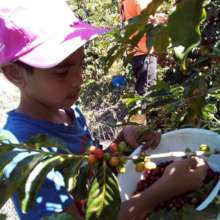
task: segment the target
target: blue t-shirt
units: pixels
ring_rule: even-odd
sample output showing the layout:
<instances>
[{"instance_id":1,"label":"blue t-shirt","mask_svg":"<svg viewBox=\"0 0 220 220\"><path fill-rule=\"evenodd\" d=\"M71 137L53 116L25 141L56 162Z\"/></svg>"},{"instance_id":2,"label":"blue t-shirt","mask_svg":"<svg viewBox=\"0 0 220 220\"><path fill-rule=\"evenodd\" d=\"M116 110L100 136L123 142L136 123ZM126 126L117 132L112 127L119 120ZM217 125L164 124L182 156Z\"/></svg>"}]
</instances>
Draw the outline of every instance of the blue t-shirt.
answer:
<instances>
[{"instance_id":1,"label":"blue t-shirt","mask_svg":"<svg viewBox=\"0 0 220 220\"><path fill-rule=\"evenodd\" d=\"M41 120L36 120L29 117L22 113L14 111L9 112L7 121L4 129L8 130L13 133L20 142L27 142L30 138L39 134L45 134L50 137L57 138L65 142L71 152L76 153L84 152L86 148L92 144L91 136L86 123L85 119L80 111L76 106L72 109L68 109L68 113L73 120L73 122L71 125L57 124L47 121ZM48 175L41 188L37 195L35 206L33 208L29 209L27 213L23 214L21 211L20 204L17 195L13 195L12 199L14 203L15 207L20 219L25 220L40 220L44 216L52 215L55 212L62 212L66 208L71 205L74 201L73 197L68 193L65 187L62 175L57 171L51 171Z\"/></svg>"}]
</instances>

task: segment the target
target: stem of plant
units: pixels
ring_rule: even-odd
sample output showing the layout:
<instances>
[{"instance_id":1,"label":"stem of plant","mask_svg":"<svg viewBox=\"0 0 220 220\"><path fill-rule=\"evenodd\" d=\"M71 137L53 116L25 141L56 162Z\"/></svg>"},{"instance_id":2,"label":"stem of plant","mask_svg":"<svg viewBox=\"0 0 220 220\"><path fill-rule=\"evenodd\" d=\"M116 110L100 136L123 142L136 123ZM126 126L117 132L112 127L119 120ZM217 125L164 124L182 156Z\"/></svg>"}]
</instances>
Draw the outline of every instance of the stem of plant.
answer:
<instances>
[{"instance_id":1,"label":"stem of plant","mask_svg":"<svg viewBox=\"0 0 220 220\"><path fill-rule=\"evenodd\" d=\"M218 151L212 153L208 152L200 151L196 151L194 152L176 152L162 153L158 154L146 155L144 156L148 159L156 159L160 158L175 157L179 158L183 157L187 156L185 157L196 156L210 156L210 154L216 154L220 153L220 152L216 152ZM134 160L138 159L139 156L128 156L127 159L130 160Z\"/></svg>"}]
</instances>

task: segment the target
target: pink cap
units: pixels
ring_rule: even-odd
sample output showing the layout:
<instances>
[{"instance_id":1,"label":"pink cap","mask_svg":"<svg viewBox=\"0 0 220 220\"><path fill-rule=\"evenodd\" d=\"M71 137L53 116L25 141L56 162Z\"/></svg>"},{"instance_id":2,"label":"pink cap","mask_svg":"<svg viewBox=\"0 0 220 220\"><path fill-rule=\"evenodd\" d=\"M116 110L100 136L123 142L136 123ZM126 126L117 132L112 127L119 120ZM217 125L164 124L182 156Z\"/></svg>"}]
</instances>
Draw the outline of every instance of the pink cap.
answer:
<instances>
[{"instance_id":1,"label":"pink cap","mask_svg":"<svg viewBox=\"0 0 220 220\"><path fill-rule=\"evenodd\" d=\"M0 65L6 64L13 61L18 60L31 66L39 68L47 68L54 67L87 42L100 34L106 33L108 29L94 27L78 19L64 0L0 0Z\"/></svg>"}]
</instances>

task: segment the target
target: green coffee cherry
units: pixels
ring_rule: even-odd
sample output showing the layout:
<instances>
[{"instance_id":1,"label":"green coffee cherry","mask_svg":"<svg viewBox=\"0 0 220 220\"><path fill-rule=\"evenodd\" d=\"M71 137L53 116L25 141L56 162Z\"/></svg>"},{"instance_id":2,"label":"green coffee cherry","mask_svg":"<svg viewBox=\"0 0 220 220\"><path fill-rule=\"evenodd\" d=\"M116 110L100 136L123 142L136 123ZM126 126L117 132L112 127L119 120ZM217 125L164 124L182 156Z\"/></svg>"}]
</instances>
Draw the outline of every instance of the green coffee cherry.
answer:
<instances>
[{"instance_id":1,"label":"green coffee cherry","mask_svg":"<svg viewBox=\"0 0 220 220\"><path fill-rule=\"evenodd\" d=\"M201 144L199 149L201 149L199 150L207 153L210 152L210 149L208 145L206 144Z\"/></svg>"},{"instance_id":2,"label":"green coffee cherry","mask_svg":"<svg viewBox=\"0 0 220 220\"><path fill-rule=\"evenodd\" d=\"M111 156L111 154L107 152L105 152L104 155L104 160L106 161L110 160Z\"/></svg>"},{"instance_id":3,"label":"green coffee cherry","mask_svg":"<svg viewBox=\"0 0 220 220\"><path fill-rule=\"evenodd\" d=\"M125 141L121 141L118 146L119 151L122 152L131 152L131 147L129 147Z\"/></svg>"},{"instance_id":4,"label":"green coffee cherry","mask_svg":"<svg viewBox=\"0 0 220 220\"><path fill-rule=\"evenodd\" d=\"M191 153L193 151L189 148L186 148L185 151L185 153Z\"/></svg>"}]
</instances>

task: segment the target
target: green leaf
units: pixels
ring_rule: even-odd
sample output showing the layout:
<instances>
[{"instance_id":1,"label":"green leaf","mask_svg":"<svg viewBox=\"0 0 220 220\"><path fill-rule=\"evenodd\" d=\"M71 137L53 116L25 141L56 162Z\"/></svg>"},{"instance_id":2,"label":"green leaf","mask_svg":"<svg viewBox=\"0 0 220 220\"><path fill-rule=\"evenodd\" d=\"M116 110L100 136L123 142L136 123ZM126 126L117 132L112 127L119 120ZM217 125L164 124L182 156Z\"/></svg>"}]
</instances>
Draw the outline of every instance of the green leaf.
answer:
<instances>
[{"instance_id":1,"label":"green leaf","mask_svg":"<svg viewBox=\"0 0 220 220\"><path fill-rule=\"evenodd\" d=\"M117 178L110 168L109 168L105 162L103 162L103 165L98 168L98 171L92 183L91 189L90 190L87 204L86 215L85 219L88 220L98 220L103 219L101 220L117 219L120 208L121 201L120 196L119 187Z\"/></svg>"},{"instance_id":2,"label":"green leaf","mask_svg":"<svg viewBox=\"0 0 220 220\"><path fill-rule=\"evenodd\" d=\"M214 104L207 104L207 105L203 107L202 112L203 117L207 120L211 120L215 118L215 115L217 112L218 111L216 105Z\"/></svg>"},{"instance_id":3,"label":"green leaf","mask_svg":"<svg viewBox=\"0 0 220 220\"><path fill-rule=\"evenodd\" d=\"M0 153L0 180L2 179L4 172L4 167L10 163L18 154L22 153L22 151L14 150L13 151L9 151L3 152Z\"/></svg>"},{"instance_id":4,"label":"green leaf","mask_svg":"<svg viewBox=\"0 0 220 220\"><path fill-rule=\"evenodd\" d=\"M79 160L72 160L70 161L70 165L68 166L65 165L65 167L62 172L62 173L64 177L65 184L68 192L72 192L76 186L77 178L79 174L81 165L82 165L83 160L81 159Z\"/></svg>"},{"instance_id":5,"label":"green leaf","mask_svg":"<svg viewBox=\"0 0 220 220\"><path fill-rule=\"evenodd\" d=\"M8 217L4 214L0 214L0 220L6 220L7 218Z\"/></svg>"},{"instance_id":6,"label":"green leaf","mask_svg":"<svg viewBox=\"0 0 220 220\"><path fill-rule=\"evenodd\" d=\"M140 96L136 96L134 97L124 98L123 100L123 104L127 105L125 106L128 107L129 107L133 105L138 101L142 99L141 98Z\"/></svg>"},{"instance_id":7,"label":"green leaf","mask_svg":"<svg viewBox=\"0 0 220 220\"><path fill-rule=\"evenodd\" d=\"M151 30L149 29L152 29L151 25L148 25L146 28L146 30L137 31L133 37L132 35L132 39L129 39L128 42L130 48L132 49L137 46L138 43L145 33L146 32ZM148 46L150 47L153 45Z\"/></svg>"},{"instance_id":8,"label":"green leaf","mask_svg":"<svg viewBox=\"0 0 220 220\"><path fill-rule=\"evenodd\" d=\"M171 38L173 47L177 57L181 60L185 58L189 51L196 46L197 46L200 41L201 38L200 27L201 22L206 18L206 13L203 5L205 1L206 0L181 0L177 5L177 7L175 11L171 14L169 18L168 23L169 34Z\"/></svg>"},{"instance_id":9,"label":"green leaf","mask_svg":"<svg viewBox=\"0 0 220 220\"><path fill-rule=\"evenodd\" d=\"M218 56L216 57L220 57L220 40L218 41L217 41L213 48L213 55Z\"/></svg>"},{"instance_id":10,"label":"green leaf","mask_svg":"<svg viewBox=\"0 0 220 220\"><path fill-rule=\"evenodd\" d=\"M88 198L88 190L89 192L88 185L88 178L91 174L91 169L89 165L88 164L86 165L81 167L80 170L79 175L78 175L76 180L77 180L75 189L74 190L74 198L76 198L76 200L83 200Z\"/></svg>"},{"instance_id":11,"label":"green leaf","mask_svg":"<svg viewBox=\"0 0 220 220\"><path fill-rule=\"evenodd\" d=\"M12 174L18 174L20 171L20 175L23 177L25 177L24 183L17 191L18 196L21 202L25 197L25 182L26 182L28 177L36 165L43 160L46 156L42 154L37 154L32 156L28 158L27 158L22 161L18 163L15 169Z\"/></svg>"},{"instance_id":12,"label":"green leaf","mask_svg":"<svg viewBox=\"0 0 220 220\"><path fill-rule=\"evenodd\" d=\"M142 14L143 18L143 22L146 22L146 15L151 15L155 14L155 13L158 8L163 2L163 0L151 0L151 2L149 3L147 8L143 10L141 14Z\"/></svg>"},{"instance_id":13,"label":"green leaf","mask_svg":"<svg viewBox=\"0 0 220 220\"><path fill-rule=\"evenodd\" d=\"M48 135L44 134L39 134L35 136L34 136L27 141L26 143L28 146L32 146L33 149L39 149L43 147L47 147L46 148L50 147L54 147L58 149L67 153L71 153L71 152L63 141L57 138L53 137L49 137Z\"/></svg>"},{"instance_id":14,"label":"green leaf","mask_svg":"<svg viewBox=\"0 0 220 220\"><path fill-rule=\"evenodd\" d=\"M183 97L184 89L184 87L183 86L175 85L176 86L171 86L170 91L171 92L173 96L178 97L178 98Z\"/></svg>"},{"instance_id":15,"label":"green leaf","mask_svg":"<svg viewBox=\"0 0 220 220\"><path fill-rule=\"evenodd\" d=\"M148 5L148 7L143 10L142 11L140 15L132 18L125 22L124 23L125 28L125 32L123 36L122 37L122 42L126 42L131 36L133 34L137 31L143 31L145 27L146 23L147 20L149 16L155 13L157 9L161 4L164 1L162 0L152 0Z\"/></svg>"},{"instance_id":16,"label":"green leaf","mask_svg":"<svg viewBox=\"0 0 220 220\"><path fill-rule=\"evenodd\" d=\"M6 144L5 142L1 142L3 143L0 143L0 154L4 152L6 152L14 150L15 146L14 146L10 144Z\"/></svg>"},{"instance_id":17,"label":"green leaf","mask_svg":"<svg viewBox=\"0 0 220 220\"><path fill-rule=\"evenodd\" d=\"M47 217L44 217L40 219L42 220L77 220L77 219L73 217L73 216L66 213L63 213L59 214L55 214L51 216Z\"/></svg>"},{"instance_id":18,"label":"green leaf","mask_svg":"<svg viewBox=\"0 0 220 220\"><path fill-rule=\"evenodd\" d=\"M167 52L167 48L169 45L169 34L167 26L162 25L158 25L158 27L154 30L153 34L154 44L155 51L159 54L163 54Z\"/></svg>"},{"instance_id":19,"label":"green leaf","mask_svg":"<svg viewBox=\"0 0 220 220\"><path fill-rule=\"evenodd\" d=\"M155 42L154 36L154 32L156 28L153 29L153 25L151 24L146 25L151 27L147 28L146 27L147 40L146 44L149 52L150 51L151 51L152 48Z\"/></svg>"},{"instance_id":20,"label":"green leaf","mask_svg":"<svg viewBox=\"0 0 220 220\"><path fill-rule=\"evenodd\" d=\"M48 173L54 168L61 164L65 161L63 157L59 155L53 157L49 157L43 161L42 161L36 166L34 168L29 175L25 184L25 197L22 201L21 203L22 211L25 212L31 207L32 207L35 201L35 199L36 195L44 181Z\"/></svg>"},{"instance_id":21,"label":"green leaf","mask_svg":"<svg viewBox=\"0 0 220 220\"><path fill-rule=\"evenodd\" d=\"M124 23L125 28L125 32L121 38L121 42L128 42L130 38L134 33L139 32L142 34L143 37L145 31L148 30L151 25L147 24L146 25L146 21L150 15L154 14L163 1L164 0L153 0L155 1L151 1L148 5L148 7L143 10L142 11L140 15L132 18ZM136 41L132 36L132 38L131 42L133 39L137 44L137 39ZM141 37L140 35L139 39Z\"/></svg>"},{"instance_id":22,"label":"green leaf","mask_svg":"<svg viewBox=\"0 0 220 220\"><path fill-rule=\"evenodd\" d=\"M3 129L0 131L0 141L6 142L5 141L12 143L18 144L19 143L17 139L10 131Z\"/></svg>"},{"instance_id":23,"label":"green leaf","mask_svg":"<svg viewBox=\"0 0 220 220\"><path fill-rule=\"evenodd\" d=\"M11 196L20 186L21 190L24 183L24 182L28 175L36 164L41 160L43 159L44 155L35 155L28 153L27 156L16 164L13 164L15 167L8 177L5 175L4 174L4 178L1 179L0 184L0 194L1 198L0 203L0 207L2 207Z\"/></svg>"},{"instance_id":24,"label":"green leaf","mask_svg":"<svg viewBox=\"0 0 220 220\"><path fill-rule=\"evenodd\" d=\"M143 10L139 16L134 17L128 21L124 22L124 26L125 28L120 30L118 27L113 29L112 33L115 37L116 46L115 44L108 52L107 59L106 57L105 64L105 71L106 69L107 71L117 58L121 58L125 52L129 45L130 48L135 47L140 38L144 35L147 30L148 32L151 26L152 25L146 24L146 21L151 14L154 14L157 9L161 4L164 0L154 0L149 3L147 8ZM126 62L128 61L127 59Z\"/></svg>"},{"instance_id":25,"label":"green leaf","mask_svg":"<svg viewBox=\"0 0 220 220\"><path fill-rule=\"evenodd\" d=\"M213 91L210 91L210 96L214 97L219 100L220 100L220 89L219 88L215 89L217 88L211 90Z\"/></svg>"},{"instance_id":26,"label":"green leaf","mask_svg":"<svg viewBox=\"0 0 220 220\"><path fill-rule=\"evenodd\" d=\"M118 49L114 51L114 54L110 56L108 54L106 61L107 68L111 67L111 66L117 58L121 58L126 50L126 45L121 46L117 45L116 49L117 47Z\"/></svg>"}]
</instances>

